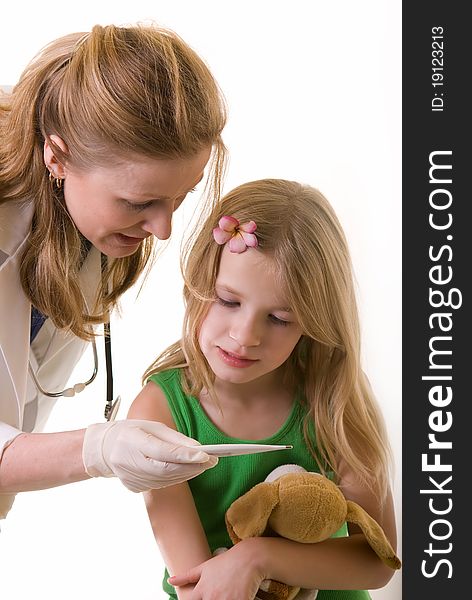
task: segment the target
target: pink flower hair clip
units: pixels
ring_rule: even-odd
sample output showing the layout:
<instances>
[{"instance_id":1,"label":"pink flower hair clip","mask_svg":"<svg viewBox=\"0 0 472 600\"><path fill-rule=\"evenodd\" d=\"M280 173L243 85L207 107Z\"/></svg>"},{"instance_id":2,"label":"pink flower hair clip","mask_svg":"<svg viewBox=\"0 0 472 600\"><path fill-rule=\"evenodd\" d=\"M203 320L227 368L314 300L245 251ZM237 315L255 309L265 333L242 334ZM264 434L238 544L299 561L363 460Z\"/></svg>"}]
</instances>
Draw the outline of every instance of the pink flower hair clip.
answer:
<instances>
[{"instance_id":1,"label":"pink flower hair clip","mask_svg":"<svg viewBox=\"0 0 472 600\"><path fill-rule=\"evenodd\" d=\"M241 224L235 217L229 216L222 216L218 223L218 227L213 228L213 236L216 242L220 245L229 242L228 246L230 251L234 253L242 253L249 247L258 247L258 239L254 233L257 227L255 222L251 221Z\"/></svg>"}]
</instances>

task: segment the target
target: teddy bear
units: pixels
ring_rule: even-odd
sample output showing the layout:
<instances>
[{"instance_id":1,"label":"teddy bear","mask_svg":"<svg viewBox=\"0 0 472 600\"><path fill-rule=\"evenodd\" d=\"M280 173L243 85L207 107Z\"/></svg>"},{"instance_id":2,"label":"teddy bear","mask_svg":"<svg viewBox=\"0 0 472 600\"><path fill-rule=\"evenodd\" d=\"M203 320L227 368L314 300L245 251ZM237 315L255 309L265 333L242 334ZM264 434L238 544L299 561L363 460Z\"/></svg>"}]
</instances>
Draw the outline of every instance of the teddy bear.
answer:
<instances>
[{"instance_id":1,"label":"teddy bear","mask_svg":"<svg viewBox=\"0 0 472 600\"><path fill-rule=\"evenodd\" d=\"M392 569L400 569L401 563L377 522L359 505L346 499L336 484L326 477L314 472L308 472L299 465L282 465L270 473L264 482L259 483L233 502L226 512L225 519L228 532L233 544L247 538L268 535L277 535L294 541L306 543L316 543L331 537L346 521L358 525L362 530L369 544L383 562ZM315 600L318 590L301 589L273 580L264 580L259 589L257 599L265 600Z\"/></svg>"}]
</instances>

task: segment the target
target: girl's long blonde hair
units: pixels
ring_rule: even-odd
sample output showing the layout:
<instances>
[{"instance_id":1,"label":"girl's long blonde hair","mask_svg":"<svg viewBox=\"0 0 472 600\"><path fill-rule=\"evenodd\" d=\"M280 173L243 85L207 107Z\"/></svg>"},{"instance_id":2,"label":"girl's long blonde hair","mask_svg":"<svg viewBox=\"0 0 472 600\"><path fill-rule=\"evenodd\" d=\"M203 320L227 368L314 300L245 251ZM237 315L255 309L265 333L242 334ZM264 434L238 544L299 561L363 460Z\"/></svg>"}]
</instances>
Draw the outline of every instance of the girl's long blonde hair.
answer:
<instances>
[{"instance_id":1,"label":"girl's long blonde hair","mask_svg":"<svg viewBox=\"0 0 472 600\"><path fill-rule=\"evenodd\" d=\"M33 305L52 319L57 327L69 329L84 340L91 336L90 323L102 322L121 294L137 280L152 256L153 243L152 236L143 242L139 250L131 256L111 261L106 271L93 314L89 314L76 278L84 257L84 242L65 208L63 196L48 179L43 157L44 140L49 140L58 161L83 170L112 165L130 154L156 158L189 158L210 145L213 149L207 193L210 200L218 197L224 168L225 150L221 135L226 119L225 103L217 84L203 60L174 32L153 25L125 27L96 25L89 33L74 33L53 41L40 52L26 68L12 93L0 100L0 201L34 202L34 216L28 246L22 258L20 275L23 288ZM67 155L49 139L52 133L59 136L67 145Z\"/></svg>"},{"instance_id":2,"label":"girl's long blonde hair","mask_svg":"<svg viewBox=\"0 0 472 600\"><path fill-rule=\"evenodd\" d=\"M223 215L232 215L242 222L254 220L257 225L258 251L269 254L275 262L277 276L291 308L303 330L303 335L284 366L285 382L294 390L302 390L308 410L305 426L305 437L310 449L319 461L322 470L338 473L341 459L356 473L364 483L381 495L387 492L390 452L382 417L360 363L360 332L350 256L342 228L330 204L319 191L309 186L285 180L265 179L244 184L229 192L214 209L211 215L189 241L183 258L184 292L186 310L182 339L162 353L145 373L144 380L153 373L176 367L182 367L184 387L187 393L197 396L203 388L211 391L214 376L199 347L198 338L200 327L211 303L215 298L215 285L222 249L213 239L212 230Z\"/></svg>"}]
</instances>

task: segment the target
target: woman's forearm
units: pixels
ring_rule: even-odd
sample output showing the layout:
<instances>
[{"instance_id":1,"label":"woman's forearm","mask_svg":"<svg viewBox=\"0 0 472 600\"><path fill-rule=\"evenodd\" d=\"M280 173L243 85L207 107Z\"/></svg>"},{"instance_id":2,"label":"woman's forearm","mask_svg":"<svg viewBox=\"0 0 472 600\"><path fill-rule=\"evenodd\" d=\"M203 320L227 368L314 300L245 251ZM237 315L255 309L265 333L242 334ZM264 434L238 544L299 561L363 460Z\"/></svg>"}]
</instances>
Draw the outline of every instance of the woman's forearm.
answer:
<instances>
[{"instance_id":1,"label":"woman's forearm","mask_svg":"<svg viewBox=\"0 0 472 600\"><path fill-rule=\"evenodd\" d=\"M44 489L87 479L89 477L85 470L82 459L82 449L85 429L73 431L54 433L23 433L16 437L5 449L0 461L0 493L12 493Z\"/></svg>"},{"instance_id":2,"label":"woman's forearm","mask_svg":"<svg viewBox=\"0 0 472 600\"><path fill-rule=\"evenodd\" d=\"M277 580L293 586L312 589L377 589L383 587L391 578L394 571L383 564L371 548L362 533L343 538L334 538L315 544L303 544L280 538L253 538L243 542L252 542L255 546L250 550L258 561L266 578Z\"/></svg>"}]
</instances>

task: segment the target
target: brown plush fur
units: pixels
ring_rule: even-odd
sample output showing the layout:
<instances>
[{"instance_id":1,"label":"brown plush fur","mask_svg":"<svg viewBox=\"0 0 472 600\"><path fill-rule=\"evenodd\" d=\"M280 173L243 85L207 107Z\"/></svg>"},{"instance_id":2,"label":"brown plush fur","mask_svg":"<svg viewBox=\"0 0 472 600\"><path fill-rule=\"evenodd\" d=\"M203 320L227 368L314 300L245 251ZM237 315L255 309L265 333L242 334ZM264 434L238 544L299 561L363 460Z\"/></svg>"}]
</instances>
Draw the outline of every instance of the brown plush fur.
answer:
<instances>
[{"instance_id":1,"label":"brown plush fur","mask_svg":"<svg viewBox=\"0 0 472 600\"><path fill-rule=\"evenodd\" d=\"M226 513L226 523L228 532L234 544L246 538L270 535L277 535L295 541L305 543L317 543L330 537L346 522L358 524L372 548L383 562L392 569L400 569L401 563L378 523L361 507L353 502L347 501L337 486L327 478L316 473L302 472L292 473L288 472L274 481L260 483L232 503ZM295 597L299 589L274 581L269 581L259 593L260 598L264 600L289 600Z\"/></svg>"}]
</instances>

